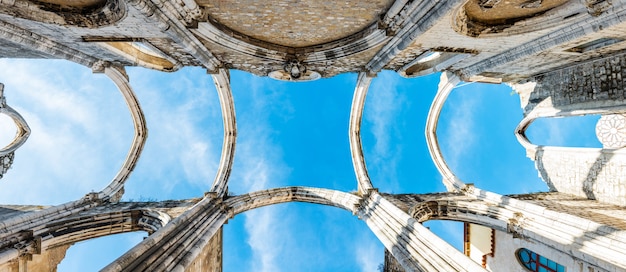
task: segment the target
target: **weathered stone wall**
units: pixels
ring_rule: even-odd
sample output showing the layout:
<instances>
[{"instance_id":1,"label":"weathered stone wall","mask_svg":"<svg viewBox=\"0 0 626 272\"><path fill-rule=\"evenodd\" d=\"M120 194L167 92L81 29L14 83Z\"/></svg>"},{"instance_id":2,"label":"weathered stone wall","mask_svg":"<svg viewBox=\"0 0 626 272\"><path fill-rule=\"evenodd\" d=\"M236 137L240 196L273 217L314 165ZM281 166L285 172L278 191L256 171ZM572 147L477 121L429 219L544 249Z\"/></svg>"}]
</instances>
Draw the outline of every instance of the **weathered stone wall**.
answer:
<instances>
[{"instance_id":1,"label":"weathered stone wall","mask_svg":"<svg viewBox=\"0 0 626 272\"><path fill-rule=\"evenodd\" d=\"M566 267L566 271L573 272L606 271L588 264L581 260L573 258L542 244L529 241L524 239L514 238L511 234L500 231L496 231L495 239L496 241L494 257L487 257L487 271L528 272L516 259L515 252L521 248L525 248L530 250L560 264ZM596 269L594 270L588 270L589 267Z\"/></svg>"},{"instance_id":2,"label":"weathered stone wall","mask_svg":"<svg viewBox=\"0 0 626 272\"><path fill-rule=\"evenodd\" d=\"M185 272L222 272L222 243L223 245L222 236L222 227L217 233L216 233L202 250L201 254L185 269Z\"/></svg>"},{"instance_id":3,"label":"weathered stone wall","mask_svg":"<svg viewBox=\"0 0 626 272\"><path fill-rule=\"evenodd\" d=\"M616 55L579 64L538 76L533 79L537 84L527 101L522 101L522 106L526 114L537 108L552 108L566 111L574 109L578 110L604 108L626 105L626 68L626 54Z\"/></svg>"},{"instance_id":4,"label":"weathered stone wall","mask_svg":"<svg viewBox=\"0 0 626 272\"><path fill-rule=\"evenodd\" d=\"M617 205L626 205L626 155L621 153L612 153L595 149L582 149L546 148L537 152L535 163L541 177L549 186L551 191L556 191L596 200Z\"/></svg>"},{"instance_id":5,"label":"weathered stone wall","mask_svg":"<svg viewBox=\"0 0 626 272\"><path fill-rule=\"evenodd\" d=\"M389 0L363 1L356 0L336 1L319 1L315 0L293 1L273 1L269 6L266 2L254 1L216 1L198 0L199 5L206 7L208 15L230 28L236 31L261 40L281 45L293 47L302 47L325 43L340 39L362 30L377 21L393 2Z\"/></svg>"},{"instance_id":6,"label":"weathered stone wall","mask_svg":"<svg viewBox=\"0 0 626 272\"><path fill-rule=\"evenodd\" d=\"M551 192L549 193L539 193L516 195L512 195L511 197L529 202L546 208L553 211L569 214L592 220L599 223L621 230L626 230L626 207L604 203L594 200L587 199L586 197L582 197L559 192Z\"/></svg>"},{"instance_id":7,"label":"weathered stone wall","mask_svg":"<svg viewBox=\"0 0 626 272\"><path fill-rule=\"evenodd\" d=\"M32 260L26 261L26 269L23 271L46 272L57 272L57 267L64 258L68 249L72 245L65 245L46 250L41 253L43 254L38 254L32 255ZM22 271L20 268L20 263L16 261L11 262L0 265L0 272L17 272Z\"/></svg>"}]
</instances>

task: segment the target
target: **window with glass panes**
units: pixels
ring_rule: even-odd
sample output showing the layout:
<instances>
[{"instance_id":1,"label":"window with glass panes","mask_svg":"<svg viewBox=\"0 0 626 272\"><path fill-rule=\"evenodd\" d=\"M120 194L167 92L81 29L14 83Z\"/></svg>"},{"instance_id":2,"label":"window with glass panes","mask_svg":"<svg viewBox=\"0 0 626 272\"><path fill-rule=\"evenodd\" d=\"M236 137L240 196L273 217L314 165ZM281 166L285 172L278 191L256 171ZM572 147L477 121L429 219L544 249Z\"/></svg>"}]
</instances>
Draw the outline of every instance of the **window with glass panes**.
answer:
<instances>
[{"instance_id":1,"label":"window with glass panes","mask_svg":"<svg viewBox=\"0 0 626 272\"><path fill-rule=\"evenodd\" d=\"M564 266L557 263L536 253L525 248L522 248L517 251L517 257L520 261L522 265L530 271L545 272L565 272L566 270Z\"/></svg>"}]
</instances>

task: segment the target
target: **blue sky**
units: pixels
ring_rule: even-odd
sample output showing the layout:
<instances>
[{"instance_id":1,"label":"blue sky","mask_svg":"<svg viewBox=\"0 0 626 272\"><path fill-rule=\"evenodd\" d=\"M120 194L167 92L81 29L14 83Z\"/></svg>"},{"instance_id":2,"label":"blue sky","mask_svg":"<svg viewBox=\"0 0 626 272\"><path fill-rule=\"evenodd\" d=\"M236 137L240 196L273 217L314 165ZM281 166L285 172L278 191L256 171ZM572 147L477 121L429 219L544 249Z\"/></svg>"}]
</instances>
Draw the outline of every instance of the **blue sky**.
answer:
<instances>
[{"instance_id":1,"label":"blue sky","mask_svg":"<svg viewBox=\"0 0 626 272\"><path fill-rule=\"evenodd\" d=\"M132 123L122 97L109 79L84 67L60 60L1 60L0 78L9 104L21 113L32 129L32 135L24 146L17 151L13 167L0 182L0 202L14 204L59 204L82 197L85 193L102 189L116 173L124 159L132 138ZM237 118L238 139L229 190L236 194L283 186L299 185L356 191L356 179L352 167L348 138L348 125L351 103L357 75L348 74L306 83L289 83L258 77L239 71L230 71ZM210 76L202 69L186 68L174 73L163 73L141 68L127 68L130 79L147 118L149 137L140 161L126 185L125 200L160 200L199 197L210 187L219 162L223 131L219 102ZM383 246L361 221L347 211L298 202L257 209L235 217L224 227L224 271L376 271L383 258ZM450 95L440 118L438 134L445 158L460 178L479 187L504 194L535 192L548 190L512 133L522 117L518 96L507 86L474 83L457 88ZM403 78L392 72L382 72L373 81L366 100L362 129L365 158L373 184L383 192L404 193L423 193L444 191L440 176L431 160L425 143L424 130L427 112L437 89L439 74L410 79ZM69 249L58 271L96 271L142 240L146 233L131 233L78 243ZM593 130L597 116L536 121L528 131L529 138L536 144L598 146ZM462 241L462 225L457 222L427 222L431 229L459 248ZM0 145L10 142L16 130L8 118L0 118Z\"/></svg>"}]
</instances>

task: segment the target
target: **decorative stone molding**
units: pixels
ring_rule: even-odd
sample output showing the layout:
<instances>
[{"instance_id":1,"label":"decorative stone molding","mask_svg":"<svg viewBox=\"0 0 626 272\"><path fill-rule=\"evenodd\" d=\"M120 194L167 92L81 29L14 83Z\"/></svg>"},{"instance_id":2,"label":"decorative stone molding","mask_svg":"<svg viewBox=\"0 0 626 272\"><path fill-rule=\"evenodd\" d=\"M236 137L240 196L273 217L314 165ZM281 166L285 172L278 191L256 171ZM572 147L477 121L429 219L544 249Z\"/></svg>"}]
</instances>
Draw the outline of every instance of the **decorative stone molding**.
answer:
<instances>
[{"instance_id":1,"label":"decorative stone molding","mask_svg":"<svg viewBox=\"0 0 626 272\"><path fill-rule=\"evenodd\" d=\"M542 22L546 24L556 23L555 30L550 33L505 51L484 59L458 71L458 72L464 79L490 70L492 71L498 67L517 61L521 59L544 51L549 48L579 39L584 36L621 23L626 19L626 6L622 5L613 9L613 12L606 12L594 17L590 15L582 4L578 3L579 7L560 17L555 17L553 22ZM514 33L502 33L505 35L510 35ZM543 27L541 21L538 26ZM570 1L574 4L579 1ZM563 25L567 27L558 28ZM542 17L537 17L538 21Z\"/></svg>"},{"instance_id":2,"label":"decorative stone molding","mask_svg":"<svg viewBox=\"0 0 626 272\"><path fill-rule=\"evenodd\" d=\"M73 1L69 0L65 1L57 1L43 0L39 1L29 0L15 0L11 1L0 1L0 12L12 15L19 18L66 26L67 25L79 27L96 28L113 24L120 20L126 16L127 9L124 1L116 0ZM64 2L63 4L58 2Z\"/></svg>"},{"instance_id":3,"label":"decorative stone molding","mask_svg":"<svg viewBox=\"0 0 626 272\"><path fill-rule=\"evenodd\" d=\"M612 7L612 1L610 0L585 0L585 4L587 8L589 13L593 16L598 16Z\"/></svg>"},{"instance_id":4,"label":"decorative stone molding","mask_svg":"<svg viewBox=\"0 0 626 272\"><path fill-rule=\"evenodd\" d=\"M417 37L435 24L437 20L442 16L450 9L458 5L461 0L450 0L446 1L411 1L410 6L403 15L401 25L395 32L392 40L385 44L381 50L366 64L365 70L373 72L379 72L386 65L402 50L406 49L413 41ZM425 13L429 13L427 17Z\"/></svg>"},{"instance_id":5,"label":"decorative stone molding","mask_svg":"<svg viewBox=\"0 0 626 272\"><path fill-rule=\"evenodd\" d=\"M305 65L300 61L293 59L286 62L284 66L282 71L280 70L273 71L268 74L269 77L275 79L285 81L310 81L319 79L321 76L320 74L314 71L308 70L306 65Z\"/></svg>"},{"instance_id":6,"label":"decorative stone molding","mask_svg":"<svg viewBox=\"0 0 626 272\"><path fill-rule=\"evenodd\" d=\"M27 30L5 22L0 21L0 38L16 43L33 50L38 51L51 57L52 58L57 58L64 59L89 67L91 67L98 59L50 39Z\"/></svg>"},{"instance_id":7,"label":"decorative stone molding","mask_svg":"<svg viewBox=\"0 0 626 272\"><path fill-rule=\"evenodd\" d=\"M493 0L470 0L457 11L455 10L452 27L459 33L473 37L490 37L502 35L521 34L548 28L563 24L563 20L570 20L584 9L582 5L564 0L556 1L528 0L507 1Z\"/></svg>"},{"instance_id":8,"label":"decorative stone molding","mask_svg":"<svg viewBox=\"0 0 626 272\"><path fill-rule=\"evenodd\" d=\"M509 218L507 225L507 232L512 233L514 238L524 238L523 232L524 222L524 217L522 213L516 212L513 217Z\"/></svg>"}]
</instances>

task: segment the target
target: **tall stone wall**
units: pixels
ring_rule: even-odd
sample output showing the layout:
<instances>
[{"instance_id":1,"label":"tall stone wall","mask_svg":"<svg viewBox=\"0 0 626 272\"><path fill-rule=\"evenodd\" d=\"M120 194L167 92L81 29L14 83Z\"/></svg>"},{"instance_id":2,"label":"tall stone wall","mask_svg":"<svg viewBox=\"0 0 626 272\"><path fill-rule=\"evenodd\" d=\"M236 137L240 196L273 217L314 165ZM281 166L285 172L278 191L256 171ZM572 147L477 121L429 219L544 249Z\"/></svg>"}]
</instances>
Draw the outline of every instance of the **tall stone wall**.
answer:
<instances>
[{"instance_id":1,"label":"tall stone wall","mask_svg":"<svg viewBox=\"0 0 626 272\"><path fill-rule=\"evenodd\" d=\"M216 233L202 250L200 255L185 269L185 272L222 272L222 227L220 230Z\"/></svg>"},{"instance_id":2,"label":"tall stone wall","mask_svg":"<svg viewBox=\"0 0 626 272\"><path fill-rule=\"evenodd\" d=\"M617 205L626 205L626 155L619 153L604 152L598 149L579 149L567 150L564 148L547 148L537 152L535 163L541 177L547 184L551 191L556 191L596 200Z\"/></svg>"},{"instance_id":3,"label":"tall stone wall","mask_svg":"<svg viewBox=\"0 0 626 272\"><path fill-rule=\"evenodd\" d=\"M626 230L626 208L617 206L612 204L602 203L594 200L590 200L585 197L580 197L558 192L553 192L549 193L538 193L518 195L512 195L511 197L529 202L546 208L550 210L589 219L616 229Z\"/></svg>"},{"instance_id":4,"label":"tall stone wall","mask_svg":"<svg viewBox=\"0 0 626 272\"><path fill-rule=\"evenodd\" d=\"M626 64L626 55L622 53L608 57L570 66L566 68L537 76L531 80L538 84L522 104L523 109L526 114L535 109L544 108L551 108L565 111L604 108L626 105L626 69L622 69Z\"/></svg>"},{"instance_id":5,"label":"tall stone wall","mask_svg":"<svg viewBox=\"0 0 626 272\"><path fill-rule=\"evenodd\" d=\"M7 272L30 271L38 271L55 272L57 271L57 267L60 263L65 257L67 250L71 245L65 245L46 250L41 253L43 254L36 254L32 255L32 259L26 262L26 269L20 271L20 263L16 261L11 262L0 265L0 272Z\"/></svg>"}]
</instances>

